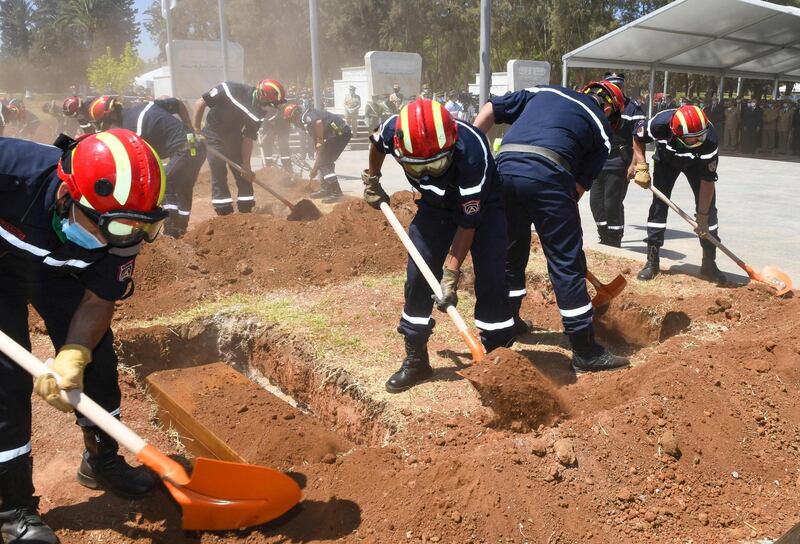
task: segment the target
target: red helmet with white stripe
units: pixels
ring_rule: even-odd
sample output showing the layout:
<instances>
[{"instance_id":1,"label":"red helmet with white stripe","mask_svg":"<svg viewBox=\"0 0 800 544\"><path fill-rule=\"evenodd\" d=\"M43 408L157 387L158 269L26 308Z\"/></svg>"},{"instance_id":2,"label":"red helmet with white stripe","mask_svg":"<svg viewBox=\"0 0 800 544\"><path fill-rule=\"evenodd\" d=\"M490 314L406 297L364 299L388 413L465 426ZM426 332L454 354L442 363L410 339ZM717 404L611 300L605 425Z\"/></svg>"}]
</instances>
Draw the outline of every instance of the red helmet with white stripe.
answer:
<instances>
[{"instance_id":1,"label":"red helmet with white stripe","mask_svg":"<svg viewBox=\"0 0 800 544\"><path fill-rule=\"evenodd\" d=\"M610 81L604 80L587 83L581 91L584 94L589 94L597 97L613 128L617 128L620 124L621 116L625 109L625 97L623 92L620 87Z\"/></svg>"},{"instance_id":2,"label":"red helmet with white stripe","mask_svg":"<svg viewBox=\"0 0 800 544\"><path fill-rule=\"evenodd\" d=\"M160 207L165 192L166 178L159 156L144 140L133 132L125 129L112 129L105 132L83 136L69 146L57 166L58 177L66 184L72 201L90 218L97 223L109 245L123 247L133 245L143 240L152 241L158 234L166 214Z\"/></svg>"},{"instance_id":3,"label":"red helmet with white stripe","mask_svg":"<svg viewBox=\"0 0 800 544\"><path fill-rule=\"evenodd\" d=\"M73 117L77 116L82 104L82 99L78 96L74 95L65 99L62 105L62 111L64 116L69 117Z\"/></svg>"},{"instance_id":4,"label":"red helmet with white stripe","mask_svg":"<svg viewBox=\"0 0 800 544\"><path fill-rule=\"evenodd\" d=\"M449 168L452 158L452 153L458 137L458 129L455 121L441 103L429 99L419 98L402 107L396 121L394 139L398 160L409 175L417 177L427 174L433 176L441 175Z\"/></svg>"},{"instance_id":5,"label":"red helmet with white stripe","mask_svg":"<svg viewBox=\"0 0 800 544\"><path fill-rule=\"evenodd\" d=\"M256 93L258 101L261 105L271 105L284 103L286 100L286 94L284 88L277 80L271 79L263 79L256 85Z\"/></svg>"},{"instance_id":6,"label":"red helmet with white stripe","mask_svg":"<svg viewBox=\"0 0 800 544\"><path fill-rule=\"evenodd\" d=\"M691 105L685 105L676 110L670 122L670 127L672 132L683 145L690 148L699 147L704 142L710 127L712 126L710 121L705 113L700 107Z\"/></svg>"},{"instance_id":7,"label":"red helmet with white stripe","mask_svg":"<svg viewBox=\"0 0 800 544\"><path fill-rule=\"evenodd\" d=\"M92 121L98 124L111 119L121 110L122 106L119 100L113 96L104 95L96 98L89 104L88 111L89 116Z\"/></svg>"}]
</instances>

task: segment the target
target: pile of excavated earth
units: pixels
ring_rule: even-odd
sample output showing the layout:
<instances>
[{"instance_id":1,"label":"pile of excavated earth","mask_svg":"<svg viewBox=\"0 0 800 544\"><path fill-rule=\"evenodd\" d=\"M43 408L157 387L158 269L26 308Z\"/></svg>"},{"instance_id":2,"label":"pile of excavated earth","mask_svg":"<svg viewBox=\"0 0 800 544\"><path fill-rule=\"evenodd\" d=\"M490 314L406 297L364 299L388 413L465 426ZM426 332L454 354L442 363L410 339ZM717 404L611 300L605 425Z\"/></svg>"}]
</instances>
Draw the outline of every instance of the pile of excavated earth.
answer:
<instances>
[{"instance_id":1,"label":"pile of excavated earth","mask_svg":"<svg viewBox=\"0 0 800 544\"><path fill-rule=\"evenodd\" d=\"M603 280L622 272L629 286L596 320L600 338L633 360L630 370L578 377L570 370L569 354L541 252L535 240L523 313L536 327L510 350L499 349L475 365L444 314L439 314L431 348L434 379L401 395L388 395L382 386L402 358L402 342L395 330L402 305L406 253L381 214L355 199L327 207L317 221L285 221L287 210L261 192L259 214L210 217L207 174L202 174L190 232L178 241L163 237L143 248L135 271L136 295L120 304L114 325L122 366L123 420L165 452L189 460L201 454L265 465L290 473L303 487L303 501L287 515L270 524L232 533L183 533L179 510L165 490L135 503L81 487L73 478L83 445L69 418L34 398L35 479L45 518L65 543L306 543L330 541L376 543L706 543L771 542L800 520L800 300L792 295L777 299L768 288L753 284L719 288L689 276L666 273L646 284L635 279L637 263L589 252L590 267ZM414 214L412 194L398 193L391 204L405 225ZM306 188L273 178L270 182L293 202L307 195ZM32 320L36 352L45 357L51 350L39 321ZM470 274L466 274L460 310L471 319Z\"/></svg>"}]
</instances>

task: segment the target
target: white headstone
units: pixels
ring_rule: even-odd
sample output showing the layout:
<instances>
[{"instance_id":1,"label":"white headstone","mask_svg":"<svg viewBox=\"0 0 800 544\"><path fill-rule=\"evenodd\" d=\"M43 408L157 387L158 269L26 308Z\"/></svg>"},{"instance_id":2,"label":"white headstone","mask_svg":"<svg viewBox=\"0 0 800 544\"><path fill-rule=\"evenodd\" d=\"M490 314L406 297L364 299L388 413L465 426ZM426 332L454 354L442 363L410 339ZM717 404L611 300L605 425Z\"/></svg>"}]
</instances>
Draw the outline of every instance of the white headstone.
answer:
<instances>
[{"instance_id":1,"label":"white headstone","mask_svg":"<svg viewBox=\"0 0 800 544\"><path fill-rule=\"evenodd\" d=\"M513 92L540 85L548 85L550 82L550 63L545 61L538 61L513 59L508 61L507 65L508 81L508 90Z\"/></svg>"},{"instance_id":2,"label":"white headstone","mask_svg":"<svg viewBox=\"0 0 800 544\"><path fill-rule=\"evenodd\" d=\"M401 92L406 98L419 94L421 86L422 57L417 53L378 51L371 51L365 54L365 62L367 77L368 96L362 96L362 100L366 101L375 95L392 94L393 85L398 84Z\"/></svg>"},{"instance_id":3,"label":"white headstone","mask_svg":"<svg viewBox=\"0 0 800 544\"><path fill-rule=\"evenodd\" d=\"M222 54L220 42L189 40L173 40L173 50L175 85L175 97L186 99L199 97L223 80ZM233 42L228 42L228 72L230 80L242 82L244 78L244 51L241 45Z\"/></svg>"}]
</instances>

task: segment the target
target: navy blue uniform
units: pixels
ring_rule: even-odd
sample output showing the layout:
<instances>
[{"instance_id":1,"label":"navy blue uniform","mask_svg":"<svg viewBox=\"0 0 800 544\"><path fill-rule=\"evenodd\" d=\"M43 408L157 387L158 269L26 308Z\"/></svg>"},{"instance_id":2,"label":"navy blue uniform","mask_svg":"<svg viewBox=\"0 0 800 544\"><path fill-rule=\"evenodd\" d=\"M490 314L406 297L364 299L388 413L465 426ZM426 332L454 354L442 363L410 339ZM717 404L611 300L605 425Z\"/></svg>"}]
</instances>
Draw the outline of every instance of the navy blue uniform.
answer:
<instances>
[{"instance_id":1,"label":"navy blue uniform","mask_svg":"<svg viewBox=\"0 0 800 544\"><path fill-rule=\"evenodd\" d=\"M276 146L279 154L280 162L281 167L290 174L293 174L293 169L289 138L291 130L290 123L283 116L280 109L270 108L269 113L265 116L262 127L262 132L261 147L264 155L271 163Z\"/></svg>"},{"instance_id":2,"label":"navy blue uniform","mask_svg":"<svg viewBox=\"0 0 800 544\"><path fill-rule=\"evenodd\" d=\"M98 97L94 96L88 96L83 99L77 114L77 119L80 131L84 134L93 134L98 130L91 120L91 117L89 113L89 108L93 100Z\"/></svg>"},{"instance_id":3,"label":"navy blue uniform","mask_svg":"<svg viewBox=\"0 0 800 544\"><path fill-rule=\"evenodd\" d=\"M344 119L340 116L327 111L312 108L304 111L301 117L301 122L312 142L316 141L316 122L321 120L323 127L323 144L316 150L319 157L319 177L323 186L335 186L338 192L338 179L335 173L335 162L341 154L351 139L351 129Z\"/></svg>"},{"instance_id":4,"label":"navy blue uniform","mask_svg":"<svg viewBox=\"0 0 800 544\"><path fill-rule=\"evenodd\" d=\"M503 146L514 144L542 147L557 155L557 162L536 153L501 150L497 160L504 193L509 227L509 242L507 271L512 311L518 314L522 299L525 295L525 271L529 257L531 240L531 223L535 226L547 260L549 273L566 333L572 334L591 326L593 313L585 281L586 263L582 245L582 231L578 208L576 184L580 184L588 190L602 169L611 148L611 129L605 116L592 97L558 86L541 86L491 99L496 123L507 123L512 125L503 138Z\"/></svg>"},{"instance_id":5,"label":"navy blue uniform","mask_svg":"<svg viewBox=\"0 0 800 544\"><path fill-rule=\"evenodd\" d=\"M61 184L55 169L62 151L55 147L18 139L0 138L0 329L29 350L31 346L28 330L28 304L32 305L43 319L54 347L57 351L65 342L71 320L87 289L105 300L119 300L132 289L131 280L138 248L87 250L63 239L63 234L53 225L61 225L54 218L54 206L57 188ZM0 498L5 509L14 508L33 495L32 483L20 484L19 468L27 463L31 448L31 405L32 379L24 370L0 353ZM113 415L119 415L120 393L117 380L117 359L113 346L113 337L110 328L92 351L92 363L85 368L84 391ZM92 426L86 418L78 417L81 426ZM14 485L7 483L16 477Z\"/></svg>"},{"instance_id":6,"label":"navy blue uniform","mask_svg":"<svg viewBox=\"0 0 800 544\"><path fill-rule=\"evenodd\" d=\"M695 206L699 201L699 197L701 181L717 182L718 177L717 173L718 159L718 141L715 129L711 125L702 146L692 149L686 148L674 136L670 128L671 121L677 109L669 109L659 113L646 123L642 122L638 125L635 137L643 143L657 142L654 157L653 185L669 198L677 178L682 172L687 178L695 198ZM648 214L646 244L659 247L663 245L669 207L654 196ZM717 211L715 203L716 195L713 196L709 209L709 231L719 240ZM706 240L700 239L701 246L707 251L713 251L714 246Z\"/></svg>"},{"instance_id":7,"label":"navy blue uniform","mask_svg":"<svg viewBox=\"0 0 800 544\"><path fill-rule=\"evenodd\" d=\"M164 230L171 235L178 235L185 231L189 221L192 207L192 195L194 186L205 157L205 148L202 142L194 142L193 131L173 115L179 112L179 100L175 98L167 98L143 103L122 109L122 127L135 132L140 136L155 150L162 159L169 158L169 162L165 170L166 176L165 198L163 208L170 213Z\"/></svg>"},{"instance_id":8,"label":"navy blue uniform","mask_svg":"<svg viewBox=\"0 0 800 544\"><path fill-rule=\"evenodd\" d=\"M613 132L611 140L612 147L604 167L591 189L590 198L591 210L598 228L601 242L619 246L624 233L624 201L629 183L626 174L633 157L633 137L636 126L641 122L645 121L646 117L640 105L634 100L626 98L626 105L619 125Z\"/></svg>"},{"instance_id":9,"label":"navy blue uniform","mask_svg":"<svg viewBox=\"0 0 800 544\"><path fill-rule=\"evenodd\" d=\"M218 85L201 96L209 108L202 134L207 138L208 144L233 162L249 167L250 157L242 157L242 136L256 141L262 121L263 112L256 102L256 88L249 85L228 81ZM233 201L227 183L227 164L222 160L209 155L208 159L212 180L212 204L217 214L224 215L233 212ZM237 207L240 212L250 212L255 204L252 184L234 169L230 169L237 184Z\"/></svg>"},{"instance_id":10,"label":"navy blue uniform","mask_svg":"<svg viewBox=\"0 0 800 544\"><path fill-rule=\"evenodd\" d=\"M437 278L441 281L442 267L458 226L476 229L471 252L475 277L475 323L481 333L481 338L487 349L510 345L514 339L514 325L508 300L508 288L504 272L507 241L507 229L503 210L501 188L494 161L486 138L479 130L462 121L456 121L458 128L458 138L455 146L452 165L442 176L415 178L406 173L407 180L422 196L417 202L418 210L409 228L410 237ZM433 303L431 289L411 258L408 258L405 303L398 331L407 337L427 340L432 332L435 322L431 315ZM380 153L396 155L393 139L398 115L392 115L371 137L372 143Z\"/></svg>"}]
</instances>

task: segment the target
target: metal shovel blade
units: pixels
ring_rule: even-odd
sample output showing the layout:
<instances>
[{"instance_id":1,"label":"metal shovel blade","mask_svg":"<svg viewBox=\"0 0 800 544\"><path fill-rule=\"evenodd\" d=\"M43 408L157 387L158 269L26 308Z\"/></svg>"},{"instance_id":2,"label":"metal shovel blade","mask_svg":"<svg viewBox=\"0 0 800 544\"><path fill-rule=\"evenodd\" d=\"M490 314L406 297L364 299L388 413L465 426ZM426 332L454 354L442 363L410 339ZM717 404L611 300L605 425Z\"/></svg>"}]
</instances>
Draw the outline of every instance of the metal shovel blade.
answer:
<instances>
[{"instance_id":1,"label":"metal shovel blade","mask_svg":"<svg viewBox=\"0 0 800 544\"><path fill-rule=\"evenodd\" d=\"M788 274L777 268L772 266L767 266L762 269L760 276L761 277L753 278L769 285L776 290L776 296L781 296L792 290L792 281Z\"/></svg>"},{"instance_id":2,"label":"metal shovel blade","mask_svg":"<svg viewBox=\"0 0 800 544\"><path fill-rule=\"evenodd\" d=\"M269 468L204 458L197 458L191 477L187 476L183 467L148 444L136 457L160 475L168 490L182 508L182 526L184 530L234 530L262 524L280 517L296 505L301 498L301 492L297 483L285 474Z\"/></svg>"}]
</instances>

